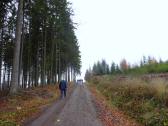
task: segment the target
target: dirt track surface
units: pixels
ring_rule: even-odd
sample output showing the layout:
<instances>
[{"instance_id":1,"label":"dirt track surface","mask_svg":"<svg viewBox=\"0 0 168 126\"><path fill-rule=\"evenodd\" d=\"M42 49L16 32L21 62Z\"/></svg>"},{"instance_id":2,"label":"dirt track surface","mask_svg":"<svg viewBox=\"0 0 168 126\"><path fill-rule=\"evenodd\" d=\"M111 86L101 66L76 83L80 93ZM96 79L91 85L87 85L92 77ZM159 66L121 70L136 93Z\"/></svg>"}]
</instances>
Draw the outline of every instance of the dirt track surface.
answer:
<instances>
[{"instance_id":1,"label":"dirt track surface","mask_svg":"<svg viewBox=\"0 0 168 126\"><path fill-rule=\"evenodd\" d=\"M38 118L30 124L27 126L102 126L102 124L98 119L96 113L95 107L94 107L92 102L91 95L86 86L77 86L69 98L68 97L64 99L60 100L55 103L48 109Z\"/></svg>"}]
</instances>

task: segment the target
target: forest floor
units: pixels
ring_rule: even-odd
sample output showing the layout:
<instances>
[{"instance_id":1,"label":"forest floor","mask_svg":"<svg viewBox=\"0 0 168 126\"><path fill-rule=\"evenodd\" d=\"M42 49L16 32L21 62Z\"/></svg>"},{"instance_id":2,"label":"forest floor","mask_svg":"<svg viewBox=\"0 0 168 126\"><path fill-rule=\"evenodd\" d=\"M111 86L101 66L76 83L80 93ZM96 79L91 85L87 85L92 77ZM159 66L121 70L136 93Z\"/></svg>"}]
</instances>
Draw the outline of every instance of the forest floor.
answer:
<instances>
[{"instance_id":1,"label":"forest floor","mask_svg":"<svg viewBox=\"0 0 168 126\"><path fill-rule=\"evenodd\" d=\"M26 125L24 124L31 120L38 117L46 108L50 107L53 102L57 100L59 96L59 92L58 85L49 85L47 86L32 88L20 91L20 92L15 95L9 95L4 97L0 97L0 126L15 126Z\"/></svg>"},{"instance_id":2,"label":"forest floor","mask_svg":"<svg viewBox=\"0 0 168 126\"><path fill-rule=\"evenodd\" d=\"M124 126L141 126L133 120L124 115L123 113L116 109L108 105L104 97L94 87L88 88L91 90L88 90L87 86L82 85L82 86L71 87L66 98L62 99L59 99L59 91L57 87L54 88L49 86L47 89L42 88L36 89L36 91L26 91L27 97L18 95L13 98L11 97L5 100L5 99L0 101L0 126L12 126L16 125L16 126L20 125L29 126ZM37 95L37 91L42 93Z\"/></svg>"}]
</instances>

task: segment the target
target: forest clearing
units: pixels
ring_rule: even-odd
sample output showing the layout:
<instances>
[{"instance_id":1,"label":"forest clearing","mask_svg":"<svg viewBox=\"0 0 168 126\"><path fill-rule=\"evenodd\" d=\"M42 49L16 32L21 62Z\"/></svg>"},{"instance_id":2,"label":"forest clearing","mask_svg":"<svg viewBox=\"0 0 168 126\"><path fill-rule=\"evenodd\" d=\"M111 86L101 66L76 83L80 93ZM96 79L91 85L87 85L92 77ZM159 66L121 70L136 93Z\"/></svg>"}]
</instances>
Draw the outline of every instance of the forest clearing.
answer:
<instances>
[{"instance_id":1,"label":"forest clearing","mask_svg":"<svg viewBox=\"0 0 168 126\"><path fill-rule=\"evenodd\" d=\"M95 76L89 81L92 86L101 94L105 97L111 107L115 107L123 112L123 113L136 120L141 124L147 126L167 126L168 124L168 84L167 80L166 80L162 78L151 78L153 79L147 81L137 77L127 77L123 78L122 76Z\"/></svg>"}]
</instances>

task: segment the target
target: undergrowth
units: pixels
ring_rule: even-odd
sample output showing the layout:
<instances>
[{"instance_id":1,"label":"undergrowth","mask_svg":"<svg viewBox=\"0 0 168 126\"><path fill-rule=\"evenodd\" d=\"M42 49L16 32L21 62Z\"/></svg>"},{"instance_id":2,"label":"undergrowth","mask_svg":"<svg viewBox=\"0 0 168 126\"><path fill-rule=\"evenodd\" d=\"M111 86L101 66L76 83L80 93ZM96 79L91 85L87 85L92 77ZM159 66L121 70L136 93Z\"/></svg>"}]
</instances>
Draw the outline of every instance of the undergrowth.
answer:
<instances>
[{"instance_id":1,"label":"undergrowth","mask_svg":"<svg viewBox=\"0 0 168 126\"><path fill-rule=\"evenodd\" d=\"M90 83L95 85L100 92L111 102L111 104L117 107L133 118L134 118L143 124L147 126L168 126L168 82L162 79L154 79L150 81L146 82L137 77L129 77L122 79L120 77L108 76L103 76L101 77L95 76L91 79Z\"/></svg>"},{"instance_id":2,"label":"undergrowth","mask_svg":"<svg viewBox=\"0 0 168 126\"><path fill-rule=\"evenodd\" d=\"M18 93L15 95L5 97L0 99L0 126L18 126L23 125L26 120L31 117L36 117L40 111L48 105L52 103L53 101L57 99L59 94L58 85L48 85L50 86L40 87L39 87L22 91Z\"/></svg>"}]
</instances>

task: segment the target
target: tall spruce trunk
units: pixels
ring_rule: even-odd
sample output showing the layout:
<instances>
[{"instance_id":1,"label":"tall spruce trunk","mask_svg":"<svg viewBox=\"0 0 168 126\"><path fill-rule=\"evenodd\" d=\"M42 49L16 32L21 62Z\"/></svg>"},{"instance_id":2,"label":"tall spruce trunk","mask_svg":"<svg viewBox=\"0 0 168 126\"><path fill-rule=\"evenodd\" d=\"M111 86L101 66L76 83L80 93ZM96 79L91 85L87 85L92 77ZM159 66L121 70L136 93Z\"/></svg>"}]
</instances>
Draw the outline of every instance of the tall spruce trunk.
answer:
<instances>
[{"instance_id":1,"label":"tall spruce trunk","mask_svg":"<svg viewBox=\"0 0 168 126\"><path fill-rule=\"evenodd\" d=\"M71 81L73 81L73 68L71 66Z\"/></svg>"},{"instance_id":2,"label":"tall spruce trunk","mask_svg":"<svg viewBox=\"0 0 168 126\"><path fill-rule=\"evenodd\" d=\"M60 45L60 41L59 43L58 56L58 82L60 82L61 78L61 54Z\"/></svg>"},{"instance_id":3,"label":"tall spruce trunk","mask_svg":"<svg viewBox=\"0 0 168 126\"><path fill-rule=\"evenodd\" d=\"M43 59L42 66L42 70L41 73L42 71L41 75L42 74L41 78L42 82L42 86L45 85L46 85L46 42L47 34L46 21L43 22L46 22L42 25L44 25L43 28L44 31L42 32L44 32L43 35L44 36L43 41Z\"/></svg>"},{"instance_id":4,"label":"tall spruce trunk","mask_svg":"<svg viewBox=\"0 0 168 126\"><path fill-rule=\"evenodd\" d=\"M34 86L37 87L38 85L38 80L39 74L38 63L39 65L38 57L39 53L37 52L36 60L35 67L35 82Z\"/></svg>"},{"instance_id":5,"label":"tall spruce trunk","mask_svg":"<svg viewBox=\"0 0 168 126\"><path fill-rule=\"evenodd\" d=\"M8 71L7 74L8 72L7 79L7 88L11 87L10 86L10 79L11 71L11 67L8 67Z\"/></svg>"},{"instance_id":6,"label":"tall spruce trunk","mask_svg":"<svg viewBox=\"0 0 168 126\"><path fill-rule=\"evenodd\" d=\"M6 72L7 67L8 66L4 65L4 69L3 72L4 70L3 74L2 87L3 90L7 89L6 88L6 81L5 83L6 74L7 70Z\"/></svg>"},{"instance_id":7,"label":"tall spruce trunk","mask_svg":"<svg viewBox=\"0 0 168 126\"><path fill-rule=\"evenodd\" d=\"M3 27L2 30L1 34L0 47L0 88L1 90L1 86L2 82L1 84L1 79L2 73L1 75L2 69L2 50L3 46L2 48L3 35Z\"/></svg>"},{"instance_id":8,"label":"tall spruce trunk","mask_svg":"<svg viewBox=\"0 0 168 126\"><path fill-rule=\"evenodd\" d=\"M57 83L58 82L57 75L57 69L58 59L57 55L58 57L57 48L57 41L55 45L56 47L56 49L55 54L56 52L55 59L55 72L56 70L55 75L55 82Z\"/></svg>"},{"instance_id":9,"label":"tall spruce trunk","mask_svg":"<svg viewBox=\"0 0 168 126\"><path fill-rule=\"evenodd\" d=\"M2 68L3 54L3 49L4 51L3 46L3 40L4 30L3 26L4 28L3 24L4 22L4 18L2 18L2 22L1 33L0 48L0 87L2 90L2 71L3 73Z\"/></svg>"},{"instance_id":10,"label":"tall spruce trunk","mask_svg":"<svg viewBox=\"0 0 168 126\"><path fill-rule=\"evenodd\" d=\"M21 46L20 46L20 56L19 56L19 83L18 84L20 84L20 80L22 80L23 77L23 72L22 71L23 71L23 68L22 68L23 66L22 65L23 64L22 57L23 57L23 44L24 44L24 11L23 11L23 17L22 17L23 18L22 21L23 21L23 24L22 23ZM23 83L22 83L23 81L21 81L21 83L22 85L21 86L22 86L22 88L24 88ZM20 78L20 75L22 78ZM21 75L22 75L22 76Z\"/></svg>"},{"instance_id":11,"label":"tall spruce trunk","mask_svg":"<svg viewBox=\"0 0 168 126\"><path fill-rule=\"evenodd\" d=\"M67 70L68 74L68 82L70 82L70 67L68 67L68 72Z\"/></svg>"},{"instance_id":12,"label":"tall spruce trunk","mask_svg":"<svg viewBox=\"0 0 168 126\"><path fill-rule=\"evenodd\" d=\"M50 84L53 84L53 67L54 61L53 63L54 59L53 61L54 57L54 48L55 50L54 46L54 42L55 38L53 38L52 43L51 56L51 73L50 80Z\"/></svg>"},{"instance_id":13,"label":"tall spruce trunk","mask_svg":"<svg viewBox=\"0 0 168 126\"><path fill-rule=\"evenodd\" d=\"M16 31L15 35L16 39L14 51L13 67L12 76L11 83L11 87L10 92L11 94L16 93L18 92L19 86L18 81L19 83L19 59L20 53L21 37L22 26L23 14L23 0L19 0L18 8L17 17Z\"/></svg>"}]
</instances>

